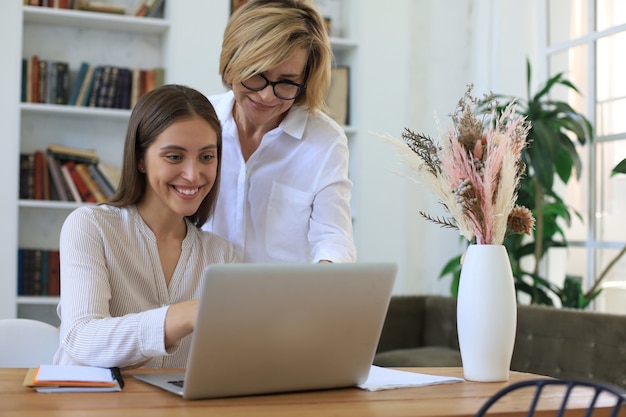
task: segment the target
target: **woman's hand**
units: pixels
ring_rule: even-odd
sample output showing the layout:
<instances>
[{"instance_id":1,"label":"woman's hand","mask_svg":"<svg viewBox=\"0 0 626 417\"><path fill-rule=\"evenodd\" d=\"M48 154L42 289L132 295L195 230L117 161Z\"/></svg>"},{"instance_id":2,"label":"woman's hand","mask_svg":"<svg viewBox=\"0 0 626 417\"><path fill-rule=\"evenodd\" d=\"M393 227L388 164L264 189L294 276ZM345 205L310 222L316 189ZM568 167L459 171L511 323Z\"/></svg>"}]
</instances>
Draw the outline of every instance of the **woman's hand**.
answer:
<instances>
[{"instance_id":1,"label":"woman's hand","mask_svg":"<svg viewBox=\"0 0 626 417\"><path fill-rule=\"evenodd\" d=\"M189 334L192 333L195 327L198 305L198 300L191 300L171 305L168 310L165 320L165 347L167 348L177 343L180 339Z\"/></svg>"}]
</instances>

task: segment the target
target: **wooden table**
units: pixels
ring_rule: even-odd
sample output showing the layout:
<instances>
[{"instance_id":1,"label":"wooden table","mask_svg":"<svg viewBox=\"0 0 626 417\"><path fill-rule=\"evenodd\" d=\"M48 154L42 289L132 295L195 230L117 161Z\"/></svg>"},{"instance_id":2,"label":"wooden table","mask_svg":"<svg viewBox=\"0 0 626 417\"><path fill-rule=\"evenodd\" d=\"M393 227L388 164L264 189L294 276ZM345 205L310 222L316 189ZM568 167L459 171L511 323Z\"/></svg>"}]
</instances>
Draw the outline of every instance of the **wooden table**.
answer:
<instances>
[{"instance_id":1,"label":"wooden table","mask_svg":"<svg viewBox=\"0 0 626 417\"><path fill-rule=\"evenodd\" d=\"M509 381L501 383L479 383L466 381L450 384L370 392L355 388L206 400L188 401L137 380L127 372L126 385L122 392L106 393L58 393L50 394L38 393L22 385L26 369L5 369L0 369L0 416L22 417L55 416L71 417L118 416L138 416L163 417L187 416L254 417L258 416L313 417L334 416L338 417L397 416L472 416L489 397L502 387L513 382L538 377L532 374L511 372ZM517 395L494 409L502 416L523 416L531 393ZM436 375L462 377L462 368L400 368L406 370ZM555 396L541 406L545 411L537 415L552 416L556 414L546 412L558 406L560 398ZM588 394L578 393L571 400L579 405L587 402ZM131 373L149 373L155 370L135 370ZM567 416L583 415L575 412Z\"/></svg>"}]
</instances>

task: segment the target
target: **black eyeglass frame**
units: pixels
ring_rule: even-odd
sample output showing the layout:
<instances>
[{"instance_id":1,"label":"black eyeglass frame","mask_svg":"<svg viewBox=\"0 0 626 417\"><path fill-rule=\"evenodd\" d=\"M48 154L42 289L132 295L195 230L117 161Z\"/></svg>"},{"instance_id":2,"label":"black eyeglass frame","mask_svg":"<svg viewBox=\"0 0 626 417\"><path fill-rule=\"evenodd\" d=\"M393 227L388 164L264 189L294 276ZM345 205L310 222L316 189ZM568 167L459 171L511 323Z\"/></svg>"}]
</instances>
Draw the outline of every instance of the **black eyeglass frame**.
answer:
<instances>
[{"instance_id":1,"label":"black eyeglass frame","mask_svg":"<svg viewBox=\"0 0 626 417\"><path fill-rule=\"evenodd\" d=\"M254 76L260 76L264 81L265 79L265 84L261 87L256 88L252 88L246 85L245 81L241 81L241 85L242 85L247 89L253 91L261 91L271 84L273 93L277 98L288 101L295 100L306 88L306 84L299 84L292 81L287 80L279 81L271 81L261 73L259 73ZM276 93L276 85L280 84L286 84L294 86L298 88L296 95L291 98L282 97Z\"/></svg>"}]
</instances>

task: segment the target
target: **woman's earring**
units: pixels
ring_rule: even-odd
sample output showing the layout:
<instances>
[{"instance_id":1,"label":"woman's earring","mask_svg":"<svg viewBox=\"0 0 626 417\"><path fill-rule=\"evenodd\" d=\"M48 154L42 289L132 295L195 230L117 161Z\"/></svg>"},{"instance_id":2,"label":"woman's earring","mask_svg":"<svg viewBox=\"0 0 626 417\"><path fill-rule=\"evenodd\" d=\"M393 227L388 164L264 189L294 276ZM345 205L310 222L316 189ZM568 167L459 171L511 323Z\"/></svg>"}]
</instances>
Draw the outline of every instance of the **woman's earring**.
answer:
<instances>
[{"instance_id":1,"label":"woman's earring","mask_svg":"<svg viewBox=\"0 0 626 417\"><path fill-rule=\"evenodd\" d=\"M141 173L145 173L145 170L143 166L141 165L138 166L138 171Z\"/></svg>"}]
</instances>

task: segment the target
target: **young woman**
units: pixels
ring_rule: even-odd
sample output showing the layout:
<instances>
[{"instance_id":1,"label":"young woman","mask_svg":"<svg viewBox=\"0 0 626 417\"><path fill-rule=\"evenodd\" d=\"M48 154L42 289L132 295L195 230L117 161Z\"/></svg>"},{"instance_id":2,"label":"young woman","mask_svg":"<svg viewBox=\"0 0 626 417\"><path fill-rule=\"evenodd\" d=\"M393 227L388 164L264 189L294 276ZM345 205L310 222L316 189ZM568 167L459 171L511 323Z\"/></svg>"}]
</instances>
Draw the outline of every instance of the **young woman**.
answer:
<instances>
[{"instance_id":1,"label":"young woman","mask_svg":"<svg viewBox=\"0 0 626 417\"><path fill-rule=\"evenodd\" d=\"M348 148L345 133L332 119L322 112L330 81L332 52L323 19L313 2L308 0L250 0L234 12L225 30L220 61L220 75L229 92L210 98L222 123L224 146L224 163L222 167L222 189L219 195L215 215L204 227L232 241L239 255L245 262L349 262L357 260L353 238L350 203L352 184L348 177Z\"/></svg>"},{"instance_id":2,"label":"young woman","mask_svg":"<svg viewBox=\"0 0 626 417\"><path fill-rule=\"evenodd\" d=\"M200 93L184 86L167 85L145 94L133 109L127 130L121 179L117 192L105 205L79 207L69 215L62 228L60 239L61 274L61 300L57 310L61 321L61 342L53 363L114 367L184 367L194 327L203 269L208 264L236 261L232 245L225 239L199 229L213 212L219 188L221 156L221 127L211 103Z\"/></svg>"}]
</instances>

